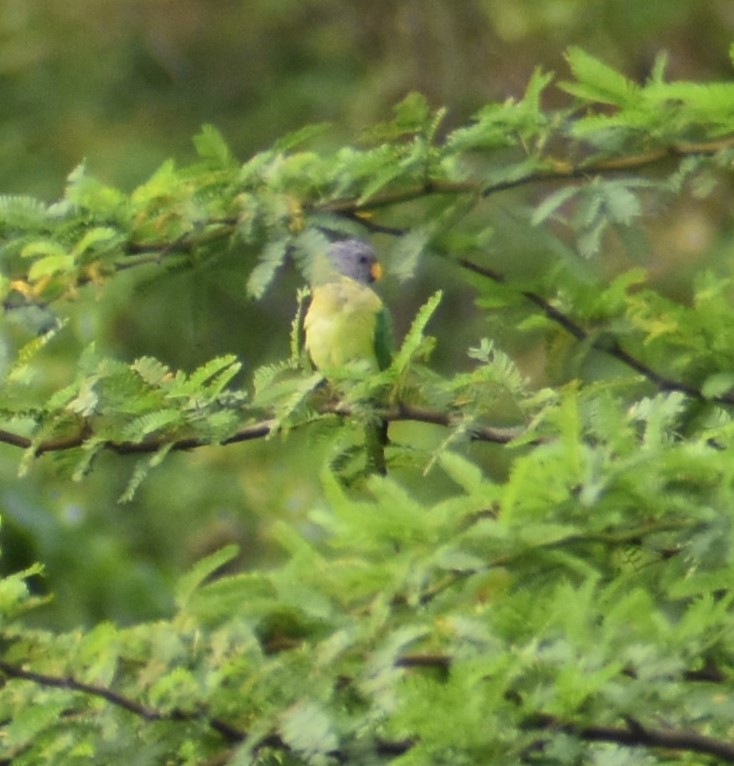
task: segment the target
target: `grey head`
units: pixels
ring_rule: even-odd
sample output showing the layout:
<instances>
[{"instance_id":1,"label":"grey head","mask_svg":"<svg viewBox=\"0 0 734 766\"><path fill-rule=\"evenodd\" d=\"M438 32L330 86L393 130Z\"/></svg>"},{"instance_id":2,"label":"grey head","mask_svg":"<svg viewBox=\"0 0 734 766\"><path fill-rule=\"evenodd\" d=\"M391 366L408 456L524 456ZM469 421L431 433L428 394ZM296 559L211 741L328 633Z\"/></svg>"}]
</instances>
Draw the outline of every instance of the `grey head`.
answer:
<instances>
[{"instance_id":1,"label":"grey head","mask_svg":"<svg viewBox=\"0 0 734 766\"><path fill-rule=\"evenodd\" d=\"M381 275L381 270L375 251L368 243L355 239L347 239L334 242L329 246L328 255L330 262L340 274L351 278L363 284L369 284L375 281Z\"/></svg>"}]
</instances>

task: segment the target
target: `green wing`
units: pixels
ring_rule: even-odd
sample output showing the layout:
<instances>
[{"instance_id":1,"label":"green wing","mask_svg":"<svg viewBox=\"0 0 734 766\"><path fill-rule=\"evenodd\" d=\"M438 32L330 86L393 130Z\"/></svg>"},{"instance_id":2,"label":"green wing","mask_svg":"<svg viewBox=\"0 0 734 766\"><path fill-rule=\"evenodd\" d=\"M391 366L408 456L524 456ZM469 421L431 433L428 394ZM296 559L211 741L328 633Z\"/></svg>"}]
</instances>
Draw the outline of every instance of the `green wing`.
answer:
<instances>
[{"instance_id":1,"label":"green wing","mask_svg":"<svg viewBox=\"0 0 734 766\"><path fill-rule=\"evenodd\" d=\"M390 366L392 360L393 348L393 331L391 317L389 312L383 305L376 315L374 342L374 349L379 369L383 370Z\"/></svg>"},{"instance_id":2,"label":"green wing","mask_svg":"<svg viewBox=\"0 0 734 766\"><path fill-rule=\"evenodd\" d=\"M387 470L384 450L389 441L387 432L388 426L387 420L375 419L367 423L365 427L365 443L367 458L367 472L386 475ZM379 370L383 370L389 367L392 360L393 348L393 330L390 312L382 305L376 315L375 320L374 351Z\"/></svg>"}]
</instances>

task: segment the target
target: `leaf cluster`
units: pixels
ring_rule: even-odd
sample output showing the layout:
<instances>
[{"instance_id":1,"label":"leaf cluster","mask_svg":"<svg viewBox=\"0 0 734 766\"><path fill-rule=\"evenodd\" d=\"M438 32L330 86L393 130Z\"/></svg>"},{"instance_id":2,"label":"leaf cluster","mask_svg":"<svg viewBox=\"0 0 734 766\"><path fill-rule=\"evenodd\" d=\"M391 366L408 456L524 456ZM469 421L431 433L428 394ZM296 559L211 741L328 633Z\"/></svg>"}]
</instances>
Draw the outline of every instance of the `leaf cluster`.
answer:
<instances>
[{"instance_id":1,"label":"leaf cluster","mask_svg":"<svg viewBox=\"0 0 734 766\"><path fill-rule=\"evenodd\" d=\"M447 130L445 114L414 93L354 145L320 153L303 147L318 131L307 127L240 164L211 126L195 139L200 161L182 169L169 162L129 195L105 185L78 168L61 201L49 206L27 198L0 197L0 259L4 308L26 334L14 349L8 330L0 441L24 449L26 471L47 453L61 454L72 477L83 481L101 451L140 455L122 498L130 499L150 470L175 450L213 449L302 430L327 443L321 486L304 528L275 520L272 533L285 553L283 564L266 570L231 571L232 546L207 556L179 579L173 612L159 621L125 626L109 623L63 633L27 627L26 611L39 605L32 588L39 566L0 580L2 758L14 763L52 763L303 764L365 763L692 764L732 762L732 553L734 372L730 362L733 274L724 259L709 259L684 291L667 288L639 259L639 244L660 235L653 220L666 205L713 199L730 185L732 84L667 83L662 58L647 82L639 84L578 49L567 54L573 80L560 85L574 102L552 111L542 104L553 77L538 70L521 97L482 107L469 124ZM307 278L330 239L343 235L381 238L390 270L406 280L432 259L459 276L462 308L471 288L484 329L504 325L504 335L472 339L455 370L436 370L431 355L450 340L440 336L441 310L454 296L445 284L418 308L387 369L373 373L349 366L325 383L307 360L299 337L305 291L291 329L290 355L244 375L235 355L220 355L189 373L150 356L121 361L90 346L71 364L64 384L50 391L36 380L52 344L70 330L63 320L44 327L22 310L57 311L113 290L120 271L215 268L226 251L241 259L252 296L261 298L288 262ZM386 477L365 475L363 427L379 419L390 423ZM525 247L542 252L547 267L528 274L522 268ZM504 194L517 222L497 217L492 204ZM527 355L543 360L544 373L530 375Z\"/></svg>"}]
</instances>

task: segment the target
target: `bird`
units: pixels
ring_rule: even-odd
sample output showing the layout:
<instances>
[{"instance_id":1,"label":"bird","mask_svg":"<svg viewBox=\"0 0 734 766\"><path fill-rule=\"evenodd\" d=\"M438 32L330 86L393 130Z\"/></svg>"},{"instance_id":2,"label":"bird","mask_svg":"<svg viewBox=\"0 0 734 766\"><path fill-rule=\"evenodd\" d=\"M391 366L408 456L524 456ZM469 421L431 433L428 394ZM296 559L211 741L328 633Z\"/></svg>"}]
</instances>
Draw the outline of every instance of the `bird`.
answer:
<instances>
[{"instance_id":1,"label":"bird","mask_svg":"<svg viewBox=\"0 0 734 766\"><path fill-rule=\"evenodd\" d=\"M390 365L392 353L392 334L389 313L383 302L370 285L383 274L373 246L361 240L352 238L331 242L326 252L326 258L312 280L310 305L304 319L305 347L314 365L328 381L330 371L353 365L369 373L386 369ZM365 431L368 473L386 474L384 447L387 442L387 423L382 421L367 423Z\"/></svg>"}]
</instances>

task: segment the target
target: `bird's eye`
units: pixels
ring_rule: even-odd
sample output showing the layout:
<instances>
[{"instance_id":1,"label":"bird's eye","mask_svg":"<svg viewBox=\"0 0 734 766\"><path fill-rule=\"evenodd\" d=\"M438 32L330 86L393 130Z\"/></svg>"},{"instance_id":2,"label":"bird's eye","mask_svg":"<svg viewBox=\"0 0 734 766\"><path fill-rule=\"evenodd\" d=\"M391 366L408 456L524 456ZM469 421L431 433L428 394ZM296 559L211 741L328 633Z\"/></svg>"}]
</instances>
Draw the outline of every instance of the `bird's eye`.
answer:
<instances>
[{"instance_id":1,"label":"bird's eye","mask_svg":"<svg viewBox=\"0 0 734 766\"><path fill-rule=\"evenodd\" d=\"M359 257L359 263L363 265L367 264L369 261L369 257L364 254Z\"/></svg>"}]
</instances>

